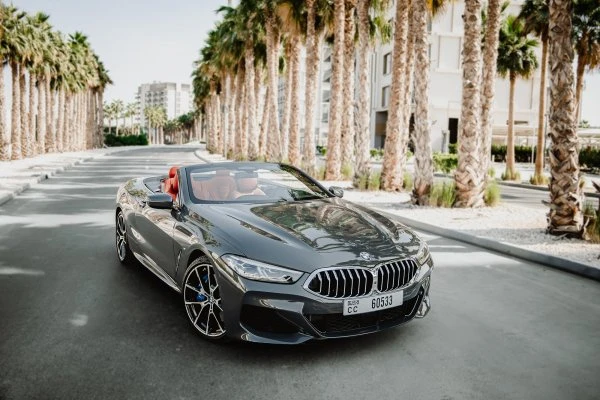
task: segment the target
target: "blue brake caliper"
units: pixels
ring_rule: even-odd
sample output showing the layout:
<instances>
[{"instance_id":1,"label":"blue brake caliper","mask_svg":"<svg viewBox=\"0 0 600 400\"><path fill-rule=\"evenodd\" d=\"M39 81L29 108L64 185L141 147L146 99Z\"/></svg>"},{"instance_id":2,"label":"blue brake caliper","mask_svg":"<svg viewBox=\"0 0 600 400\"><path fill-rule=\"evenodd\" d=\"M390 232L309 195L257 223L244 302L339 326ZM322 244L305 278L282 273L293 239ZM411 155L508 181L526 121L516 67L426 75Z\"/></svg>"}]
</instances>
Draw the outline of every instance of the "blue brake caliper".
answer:
<instances>
[{"instance_id":1,"label":"blue brake caliper","mask_svg":"<svg viewBox=\"0 0 600 400\"><path fill-rule=\"evenodd\" d=\"M198 293L197 292L196 300L200 302L202 302L206 300L207 298L204 294ZM208 274L206 274L201 277L202 281L206 283L208 282ZM203 290L203 288L201 284L199 284L197 288L200 290Z\"/></svg>"}]
</instances>

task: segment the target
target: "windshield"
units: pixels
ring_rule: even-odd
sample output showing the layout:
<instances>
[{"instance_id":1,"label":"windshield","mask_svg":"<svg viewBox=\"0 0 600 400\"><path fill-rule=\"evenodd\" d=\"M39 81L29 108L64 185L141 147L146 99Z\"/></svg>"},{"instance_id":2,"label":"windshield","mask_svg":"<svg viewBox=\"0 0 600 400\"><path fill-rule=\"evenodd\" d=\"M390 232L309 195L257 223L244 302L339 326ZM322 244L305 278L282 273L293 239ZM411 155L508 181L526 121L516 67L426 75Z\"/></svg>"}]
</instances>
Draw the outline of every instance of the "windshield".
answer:
<instances>
[{"instance_id":1,"label":"windshield","mask_svg":"<svg viewBox=\"0 0 600 400\"><path fill-rule=\"evenodd\" d=\"M332 196L324 190L315 182L294 168L285 165L256 163L226 163L217 165L186 167L190 197L194 203L219 202L285 202L318 199Z\"/></svg>"}]
</instances>

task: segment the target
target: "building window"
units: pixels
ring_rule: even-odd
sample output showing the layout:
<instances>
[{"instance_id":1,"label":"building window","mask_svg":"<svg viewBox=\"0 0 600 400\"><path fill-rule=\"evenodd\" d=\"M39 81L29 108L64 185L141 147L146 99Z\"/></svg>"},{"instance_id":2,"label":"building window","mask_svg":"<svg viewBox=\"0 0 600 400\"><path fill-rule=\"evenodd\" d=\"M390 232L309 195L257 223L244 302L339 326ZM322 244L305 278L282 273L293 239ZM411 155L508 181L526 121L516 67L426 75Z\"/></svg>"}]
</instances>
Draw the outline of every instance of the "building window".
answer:
<instances>
[{"instance_id":1,"label":"building window","mask_svg":"<svg viewBox=\"0 0 600 400\"><path fill-rule=\"evenodd\" d=\"M392 61L392 53L390 52L386 54L385 54L383 58L383 74L386 75L391 73Z\"/></svg>"},{"instance_id":2,"label":"building window","mask_svg":"<svg viewBox=\"0 0 600 400\"><path fill-rule=\"evenodd\" d=\"M387 107L389 103L390 93L390 86L387 86L382 88L382 94L381 103L382 107Z\"/></svg>"}]
</instances>

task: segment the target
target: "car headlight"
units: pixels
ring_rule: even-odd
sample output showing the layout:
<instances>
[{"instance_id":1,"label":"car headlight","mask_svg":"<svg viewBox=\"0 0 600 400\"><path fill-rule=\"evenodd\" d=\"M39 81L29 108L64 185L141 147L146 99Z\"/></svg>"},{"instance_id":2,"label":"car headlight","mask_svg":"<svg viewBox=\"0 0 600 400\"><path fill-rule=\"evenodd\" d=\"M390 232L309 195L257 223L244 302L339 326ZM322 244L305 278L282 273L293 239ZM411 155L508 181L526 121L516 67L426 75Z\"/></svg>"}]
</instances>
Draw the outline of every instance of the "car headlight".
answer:
<instances>
[{"instance_id":1,"label":"car headlight","mask_svg":"<svg viewBox=\"0 0 600 400\"><path fill-rule=\"evenodd\" d=\"M277 283L290 284L295 282L304 274L301 272L292 270L237 256L228 254L222 256L221 259L238 274L243 277L252 280Z\"/></svg>"},{"instance_id":2,"label":"car headlight","mask_svg":"<svg viewBox=\"0 0 600 400\"><path fill-rule=\"evenodd\" d=\"M415 258L416 258L419 264L419 265L423 265L428 261L430 257L430 253L428 247L428 246L425 241L421 241L420 247L418 252Z\"/></svg>"}]
</instances>

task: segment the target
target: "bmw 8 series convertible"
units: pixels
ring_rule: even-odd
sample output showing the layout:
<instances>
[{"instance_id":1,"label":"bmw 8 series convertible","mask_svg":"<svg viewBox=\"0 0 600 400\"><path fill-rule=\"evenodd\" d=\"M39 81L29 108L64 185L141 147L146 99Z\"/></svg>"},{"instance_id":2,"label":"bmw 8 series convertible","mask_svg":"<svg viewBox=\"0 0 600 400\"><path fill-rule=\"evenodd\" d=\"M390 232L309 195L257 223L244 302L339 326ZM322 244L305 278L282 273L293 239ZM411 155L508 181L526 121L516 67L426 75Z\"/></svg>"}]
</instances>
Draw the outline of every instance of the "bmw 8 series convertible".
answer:
<instances>
[{"instance_id":1,"label":"bmw 8 series convertible","mask_svg":"<svg viewBox=\"0 0 600 400\"><path fill-rule=\"evenodd\" d=\"M235 339L263 343L296 344L310 340L356 336L384 330L427 315L430 309L429 291L433 262L426 243L407 227L368 208L343 200L343 190L338 187L326 188L299 169L284 164L249 162L230 162L173 167L163 176L131 179L119 188L116 200L116 249L119 260L125 264L142 264L182 297L182 304L192 326L207 340Z\"/></svg>"}]
</instances>

